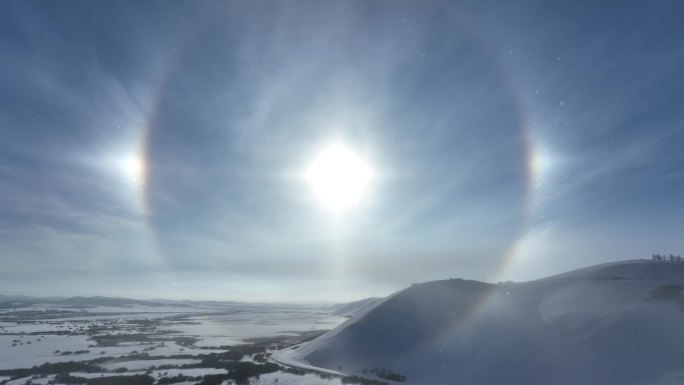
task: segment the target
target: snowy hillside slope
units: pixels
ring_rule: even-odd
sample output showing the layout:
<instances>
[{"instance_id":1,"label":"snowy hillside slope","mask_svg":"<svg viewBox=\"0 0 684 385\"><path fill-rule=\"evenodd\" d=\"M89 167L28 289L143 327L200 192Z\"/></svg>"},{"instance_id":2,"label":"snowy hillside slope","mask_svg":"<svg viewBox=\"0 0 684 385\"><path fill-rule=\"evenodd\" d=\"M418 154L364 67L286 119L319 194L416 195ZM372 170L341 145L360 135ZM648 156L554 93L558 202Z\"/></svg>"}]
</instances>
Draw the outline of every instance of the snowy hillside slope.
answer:
<instances>
[{"instance_id":1,"label":"snowy hillside slope","mask_svg":"<svg viewBox=\"0 0 684 385\"><path fill-rule=\"evenodd\" d=\"M349 318L361 315L368 311L383 300L383 298L372 297L349 303L337 305L333 307L333 315L341 316Z\"/></svg>"},{"instance_id":2,"label":"snowy hillside slope","mask_svg":"<svg viewBox=\"0 0 684 385\"><path fill-rule=\"evenodd\" d=\"M276 354L275 359L288 363L314 366L373 377L371 370L385 368L405 376L408 384L516 384L575 385L604 384L665 385L684 384L684 264L644 261L628 261L595 266L535 281L499 285L466 280L437 281L414 285L389 297L362 316L353 318L316 340Z\"/></svg>"}]
</instances>

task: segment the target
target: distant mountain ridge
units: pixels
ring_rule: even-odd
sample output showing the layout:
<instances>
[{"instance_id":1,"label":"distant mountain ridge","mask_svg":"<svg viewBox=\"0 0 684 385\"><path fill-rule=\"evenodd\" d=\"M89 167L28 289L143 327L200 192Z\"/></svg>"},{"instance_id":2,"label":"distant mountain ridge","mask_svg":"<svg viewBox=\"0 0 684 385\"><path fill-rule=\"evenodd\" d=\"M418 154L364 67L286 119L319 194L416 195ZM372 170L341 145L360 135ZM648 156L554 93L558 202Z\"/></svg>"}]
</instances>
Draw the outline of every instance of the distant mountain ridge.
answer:
<instances>
[{"instance_id":1,"label":"distant mountain ridge","mask_svg":"<svg viewBox=\"0 0 684 385\"><path fill-rule=\"evenodd\" d=\"M134 305L161 306L167 306L172 303L175 306L183 306L183 301L172 301L140 300L124 298L97 296L86 297L78 296L65 298L57 297L41 297L19 296L10 296L0 295L0 308L22 308L29 307L40 304L80 307L108 306L117 307L126 307Z\"/></svg>"},{"instance_id":2,"label":"distant mountain ridge","mask_svg":"<svg viewBox=\"0 0 684 385\"><path fill-rule=\"evenodd\" d=\"M133 306L168 307L217 306L258 306L262 305L272 307L284 306L282 307L302 306L332 310L350 306L350 310L356 302L335 304L325 303L303 304L291 304L227 301L197 300L176 300L160 299L144 300L118 297L94 296L52 297L36 297L21 295L0 295L0 309L15 309L28 308L40 304L62 306L78 308L97 307L119 307L124 308Z\"/></svg>"},{"instance_id":3,"label":"distant mountain ridge","mask_svg":"<svg viewBox=\"0 0 684 385\"><path fill-rule=\"evenodd\" d=\"M380 370L405 376L408 384L525 384L582 385L605 384L638 385L667 385L684 384L684 264L640 260L603 264L534 281L520 283L490 284L476 281L455 279L417 284L387 297L361 316L352 318L332 331L308 343L275 353L274 360L293 366L315 367L372 377Z\"/></svg>"}]
</instances>

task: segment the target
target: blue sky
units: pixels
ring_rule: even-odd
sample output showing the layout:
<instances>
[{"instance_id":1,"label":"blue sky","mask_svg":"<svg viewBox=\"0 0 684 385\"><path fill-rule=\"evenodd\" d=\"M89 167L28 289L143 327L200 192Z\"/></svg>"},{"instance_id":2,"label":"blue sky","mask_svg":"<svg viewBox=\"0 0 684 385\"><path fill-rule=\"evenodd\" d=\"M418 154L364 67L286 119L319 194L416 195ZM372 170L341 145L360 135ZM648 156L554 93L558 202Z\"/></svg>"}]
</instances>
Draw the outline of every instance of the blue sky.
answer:
<instances>
[{"instance_id":1,"label":"blue sky","mask_svg":"<svg viewBox=\"0 0 684 385\"><path fill-rule=\"evenodd\" d=\"M682 3L524 1L403 2L399 1L307 1L249 4L242 2L66 2L4 1L0 7L0 105L0 292L8 294L91 295L289 301L342 300L384 295L415 282L453 277L489 280L525 280L605 261L648 257L652 252L681 253L684 210L684 110L680 101L684 88ZM363 203L343 215L332 215L315 200L303 174L318 152L331 142L342 142L373 166L376 176Z\"/></svg>"}]
</instances>

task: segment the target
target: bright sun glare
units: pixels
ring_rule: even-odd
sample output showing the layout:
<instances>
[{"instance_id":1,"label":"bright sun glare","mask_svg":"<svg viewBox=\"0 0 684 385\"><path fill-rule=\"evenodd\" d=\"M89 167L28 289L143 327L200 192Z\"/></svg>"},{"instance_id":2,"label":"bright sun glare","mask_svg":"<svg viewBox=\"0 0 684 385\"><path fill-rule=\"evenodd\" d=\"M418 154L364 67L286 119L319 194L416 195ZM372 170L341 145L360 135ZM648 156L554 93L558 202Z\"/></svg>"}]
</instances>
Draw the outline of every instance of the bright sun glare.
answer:
<instances>
[{"instance_id":1,"label":"bright sun glare","mask_svg":"<svg viewBox=\"0 0 684 385\"><path fill-rule=\"evenodd\" d=\"M129 180L134 183L140 183L144 176L144 162L139 156L135 155L127 155L129 156L122 157L119 161L119 166L122 172L125 176Z\"/></svg>"},{"instance_id":2,"label":"bright sun glare","mask_svg":"<svg viewBox=\"0 0 684 385\"><path fill-rule=\"evenodd\" d=\"M366 161L341 144L334 144L320 152L306 172L306 178L310 184L316 197L328 208L335 213L341 213L359 204L364 196L373 177L373 173Z\"/></svg>"}]
</instances>

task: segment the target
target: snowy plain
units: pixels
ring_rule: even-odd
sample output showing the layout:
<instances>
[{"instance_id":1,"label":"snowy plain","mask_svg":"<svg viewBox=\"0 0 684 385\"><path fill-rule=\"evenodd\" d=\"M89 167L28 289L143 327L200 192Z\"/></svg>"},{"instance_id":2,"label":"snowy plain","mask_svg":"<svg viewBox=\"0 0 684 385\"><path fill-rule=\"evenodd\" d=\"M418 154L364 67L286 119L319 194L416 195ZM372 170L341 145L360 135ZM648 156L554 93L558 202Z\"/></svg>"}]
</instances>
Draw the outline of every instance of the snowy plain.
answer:
<instances>
[{"instance_id":1,"label":"snowy plain","mask_svg":"<svg viewBox=\"0 0 684 385\"><path fill-rule=\"evenodd\" d=\"M71 370L63 373L89 380L104 377L128 375L146 375L158 380L179 375L195 379L189 383L195 383L206 375L227 374L228 369L207 367L201 363L213 354L222 354L244 346L251 347L240 361L257 366L265 362L264 356L254 356L255 352L298 342L311 335L315 336L335 327L347 319L333 314L332 309L322 306L243 304L198 304L194 306L154 306L137 304L120 306L80 306L32 303L8 303L0 314L0 372L0 384L9 385L30 383L35 384L60 383L56 374L38 375L38 368L50 364L63 363L68 365L84 363L88 371ZM17 376L12 371L19 369L31 370L35 374Z\"/></svg>"},{"instance_id":2,"label":"snowy plain","mask_svg":"<svg viewBox=\"0 0 684 385\"><path fill-rule=\"evenodd\" d=\"M582 385L599 384L644 385L684 385L684 264L638 260L599 265L529 282L492 284L460 279L419 283L383 299L369 299L341 307L311 306L226 305L168 306L133 305L119 306L62 306L53 304L7 307L0 314L0 385L58 384L76 380L91 385L104 377L116 384L126 383L127 379L144 378L147 384L300 384L319 385L349 383L351 376L365 377L371 383L441 384L456 383L484 385L505 384L533 384Z\"/></svg>"}]
</instances>

